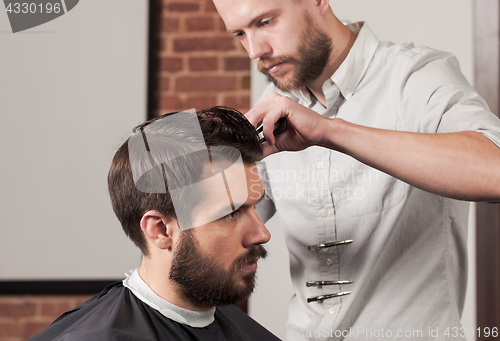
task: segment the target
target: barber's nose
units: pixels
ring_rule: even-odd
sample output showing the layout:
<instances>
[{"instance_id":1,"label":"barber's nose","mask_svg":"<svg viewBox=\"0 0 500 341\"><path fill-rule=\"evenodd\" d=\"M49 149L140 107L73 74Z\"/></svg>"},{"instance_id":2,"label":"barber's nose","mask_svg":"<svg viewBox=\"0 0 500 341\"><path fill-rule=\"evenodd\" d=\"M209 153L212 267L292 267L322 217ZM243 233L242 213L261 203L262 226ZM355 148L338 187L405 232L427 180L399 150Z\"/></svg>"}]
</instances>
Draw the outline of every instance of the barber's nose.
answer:
<instances>
[{"instance_id":1,"label":"barber's nose","mask_svg":"<svg viewBox=\"0 0 500 341\"><path fill-rule=\"evenodd\" d=\"M244 46L246 49L250 59L258 59L265 55L270 54L271 50L271 48L267 41L257 36L249 36L247 40L246 46Z\"/></svg>"},{"instance_id":2,"label":"barber's nose","mask_svg":"<svg viewBox=\"0 0 500 341\"><path fill-rule=\"evenodd\" d=\"M250 247L256 245L265 244L270 240L271 236L270 232L266 227L256 212L254 211L250 214L251 218L250 219L247 233L244 239L244 247Z\"/></svg>"}]
</instances>

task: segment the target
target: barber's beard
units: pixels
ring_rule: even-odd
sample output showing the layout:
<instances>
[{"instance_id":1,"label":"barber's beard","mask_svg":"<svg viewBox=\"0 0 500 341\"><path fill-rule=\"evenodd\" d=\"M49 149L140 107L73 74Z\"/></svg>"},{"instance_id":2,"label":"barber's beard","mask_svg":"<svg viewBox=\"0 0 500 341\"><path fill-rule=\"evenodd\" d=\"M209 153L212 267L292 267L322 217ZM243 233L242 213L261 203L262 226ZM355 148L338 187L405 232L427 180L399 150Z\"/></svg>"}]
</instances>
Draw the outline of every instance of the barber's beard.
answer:
<instances>
[{"instance_id":1,"label":"barber's beard","mask_svg":"<svg viewBox=\"0 0 500 341\"><path fill-rule=\"evenodd\" d=\"M242 267L254 261L258 257L263 258L267 257L267 251L260 245L252 248L245 254L238 258L234 261L230 270L226 270L220 266L217 262L201 252L197 247L188 231L184 231L179 245L175 251L174 258L170 271L170 279L177 283L182 298L199 307L210 308L216 306L235 304L247 298L253 292L255 285L255 272L248 273L242 277L238 273ZM243 284L239 283L241 277L243 280Z\"/></svg>"},{"instance_id":2,"label":"barber's beard","mask_svg":"<svg viewBox=\"0 0 500 341\"><path fill-rule=\"evenodd\" d=\"M316 27L309 20L309 27L301 38L300 44L297 50L298 58L290 56L271 57L271 58L262 57L259 61L258 66L259 71L261 72L282 91L286 92L306 86L317 80L324 70L328 62L332 48L332 42L330 37ZM280 80L282 75L281 70L271 75L263 66L285 62L293 64L293 70L289 81Z\"/></svg>"}]
</instances>

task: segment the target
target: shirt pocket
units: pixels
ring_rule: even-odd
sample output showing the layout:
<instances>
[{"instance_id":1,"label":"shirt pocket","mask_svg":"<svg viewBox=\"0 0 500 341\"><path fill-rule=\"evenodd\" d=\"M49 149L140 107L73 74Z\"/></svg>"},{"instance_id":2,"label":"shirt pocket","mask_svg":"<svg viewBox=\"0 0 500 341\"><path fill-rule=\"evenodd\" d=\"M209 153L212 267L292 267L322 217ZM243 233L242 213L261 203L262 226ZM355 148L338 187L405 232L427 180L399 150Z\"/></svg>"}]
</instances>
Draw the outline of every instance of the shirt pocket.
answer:
<instances>
[{"instance_id":1,"label":"shirt pocket","mask_svg":"<svg viewBox=\"0 0 500 341\"><path fill-rule=\"evenodd\" d=\"M387 174L365 165L362 170L359 170L357 175L351 183L351 192L346 206L351 212L351 216L362 216L383 211L395 206L403 201L405 194L405 183Z\"/></svg>"}]
</instances>

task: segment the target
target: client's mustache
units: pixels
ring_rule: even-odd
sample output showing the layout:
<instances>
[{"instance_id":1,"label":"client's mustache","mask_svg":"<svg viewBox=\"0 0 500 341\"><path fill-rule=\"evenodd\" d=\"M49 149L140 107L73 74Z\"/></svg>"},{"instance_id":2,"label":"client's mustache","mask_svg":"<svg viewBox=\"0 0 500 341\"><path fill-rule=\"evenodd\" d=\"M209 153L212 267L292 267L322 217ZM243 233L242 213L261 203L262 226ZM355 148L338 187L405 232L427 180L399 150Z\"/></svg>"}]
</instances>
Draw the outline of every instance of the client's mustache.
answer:
<instances>
[{"instance_id":1,"label":"client's mustache","mask_svg":"<svg viewBox=\"0 0 500 341\"><path fill-rule=\"evenodd\" d=\"M249 263L256 261L259 258L265 259L268 255L268 254L267 250L261 245L259 245L251 249L245 254L236 259L233 266L234 269L238 269L242 267L243 267Z\"/></svg>"}]
</instances>

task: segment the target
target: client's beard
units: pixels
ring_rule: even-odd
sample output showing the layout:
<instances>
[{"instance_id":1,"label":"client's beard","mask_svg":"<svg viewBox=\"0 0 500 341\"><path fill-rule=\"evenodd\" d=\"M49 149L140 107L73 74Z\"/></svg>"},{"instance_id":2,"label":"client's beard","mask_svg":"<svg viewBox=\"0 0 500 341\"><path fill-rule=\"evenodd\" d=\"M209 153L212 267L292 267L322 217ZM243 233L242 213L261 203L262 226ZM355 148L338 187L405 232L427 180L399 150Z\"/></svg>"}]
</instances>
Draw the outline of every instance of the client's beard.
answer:
<instances>
[{"instance_id":1,"label":"client's beard","mask_svg":"<svg viewBox=\"0 0 500 341\"><path fill-rule=\"evenodd\" d=\"M255 285L255 272L248 273L243 277L244 285L236 283L235 273L244 266L256 260L258 257L263 258L267 258L267 251L260 245L252 248L245 254L235 260L230 270L223 269L216 261L205 255L197 248L188 230L182 234L180 242L174 253L174 257L170 271L170 279L179 284L179 288L181 296L195 306L208 308L216 306L235 304L247 298L253 292Z\"/></svg>"}]
</instances>

